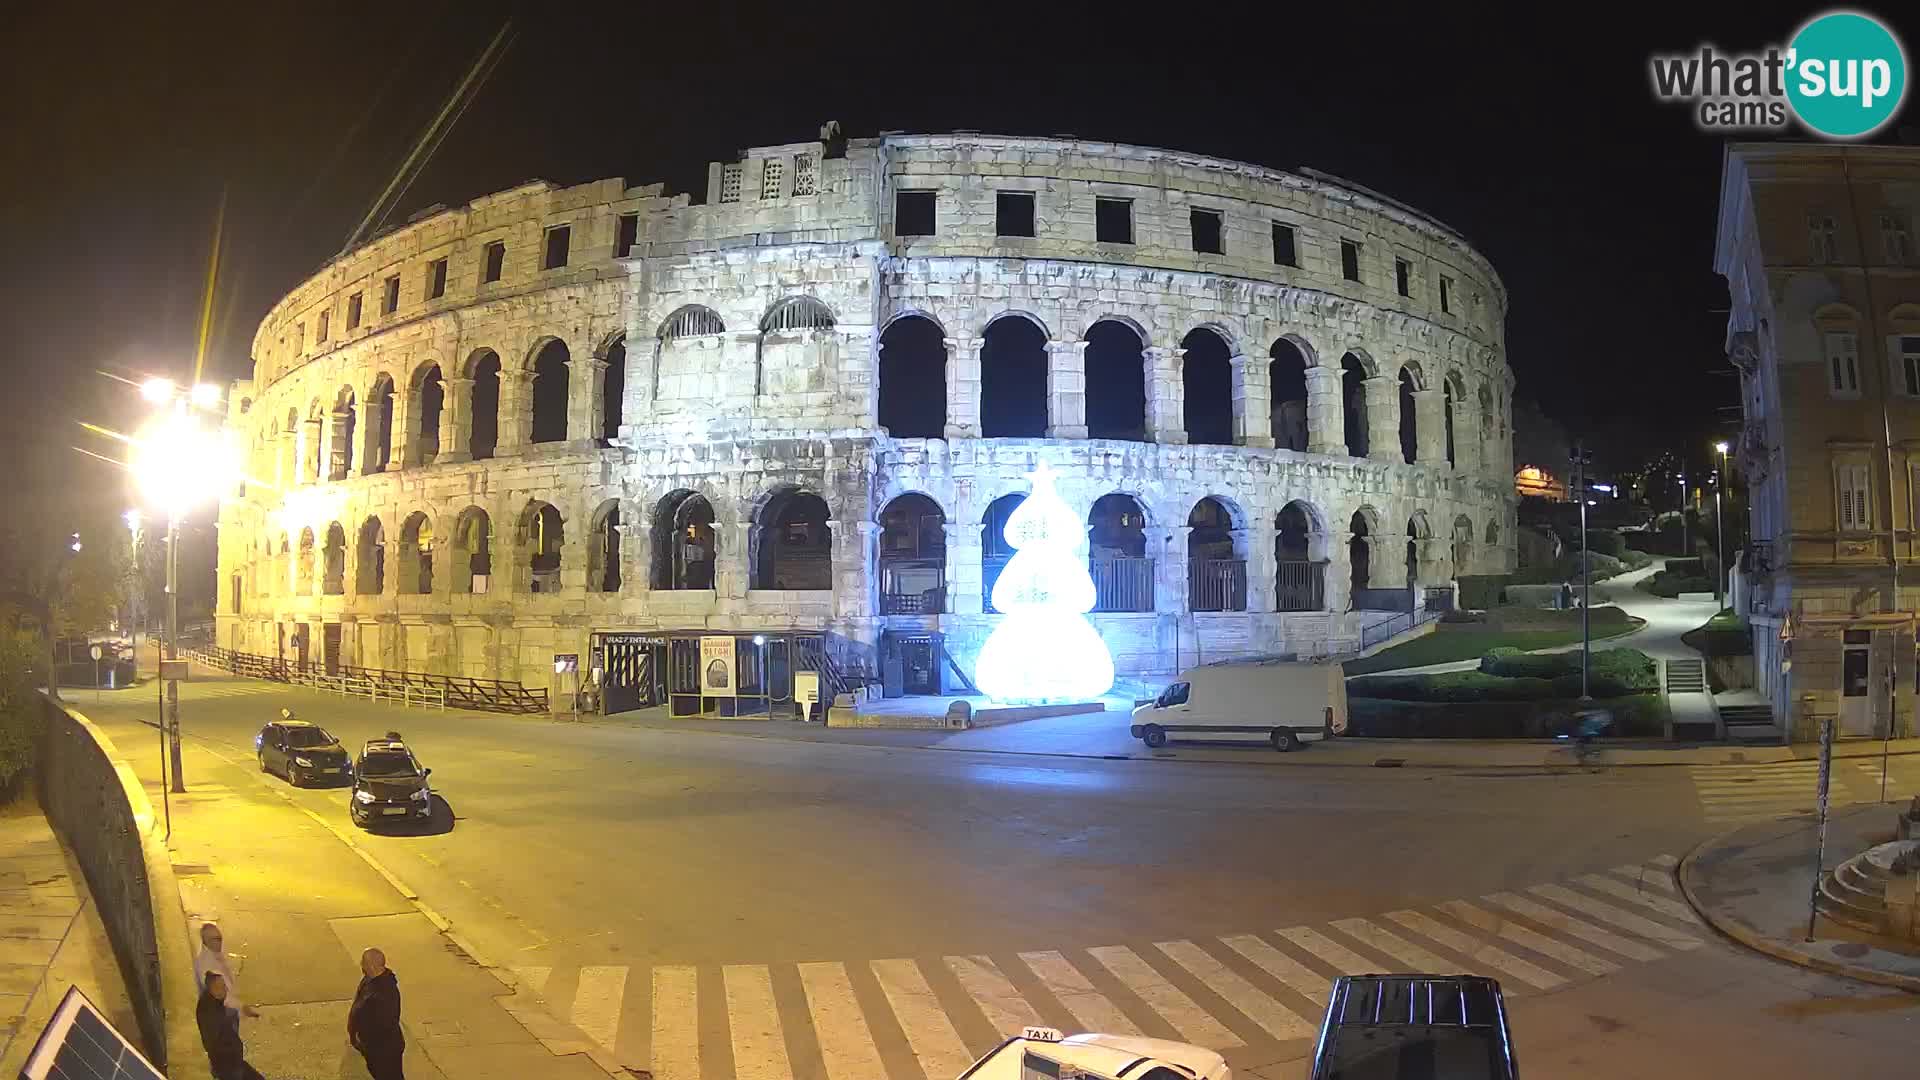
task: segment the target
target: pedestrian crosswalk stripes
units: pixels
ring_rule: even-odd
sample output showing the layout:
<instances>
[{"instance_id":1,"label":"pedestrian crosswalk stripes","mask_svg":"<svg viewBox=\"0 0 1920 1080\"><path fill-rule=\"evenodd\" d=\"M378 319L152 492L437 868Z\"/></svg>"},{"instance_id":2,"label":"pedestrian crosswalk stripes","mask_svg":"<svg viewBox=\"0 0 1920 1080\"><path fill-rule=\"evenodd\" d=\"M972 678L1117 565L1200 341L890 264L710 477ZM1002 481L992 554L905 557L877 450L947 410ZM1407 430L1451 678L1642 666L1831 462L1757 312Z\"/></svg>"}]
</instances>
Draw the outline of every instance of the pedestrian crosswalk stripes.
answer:
<instances>
[{"instance_id":1,"label":"pedestrian crosswalk stripes","mask_svg":"<svg viewBox=\"0 0 1920 1080\"><path fill-rule=\"evenodd\" d=\"M1790 814L1811 812L1817 807L1819 763L1812 759L1784 763L1743 766L1691 766L1687 768L1705 821L1719 825L1765 820ZM1874 758L1846 758L1833 761L1829 801L1836 805L1879 799L1882 762Z\"/></svg>"},{"instance_id":2,"label":"pedestrian crosswalk stripes","mask_svg":"<svg viewBox=\"0 0 1920 1080\"><path fill-rule=\"evenodd\" d=\"M1311 1040L1337 975L1398 971L1474 971L1496 976L1513 995L1547 992L1703 946L1695 916L1668 886L1673 859L1664 857L1519 890L1307 926L1189 939L1003 954L707 967L659 966L631 981L632 968L605 964L558 970L543 965L515 968L523 993L545 998L545 1008L628 1069L649 1070L656 1080L788 1080L800 1076L837 1080L956 1076L997 1041L1032 1024L1177 1038L1222 1050Z\"/></svg>"}]
</instances>

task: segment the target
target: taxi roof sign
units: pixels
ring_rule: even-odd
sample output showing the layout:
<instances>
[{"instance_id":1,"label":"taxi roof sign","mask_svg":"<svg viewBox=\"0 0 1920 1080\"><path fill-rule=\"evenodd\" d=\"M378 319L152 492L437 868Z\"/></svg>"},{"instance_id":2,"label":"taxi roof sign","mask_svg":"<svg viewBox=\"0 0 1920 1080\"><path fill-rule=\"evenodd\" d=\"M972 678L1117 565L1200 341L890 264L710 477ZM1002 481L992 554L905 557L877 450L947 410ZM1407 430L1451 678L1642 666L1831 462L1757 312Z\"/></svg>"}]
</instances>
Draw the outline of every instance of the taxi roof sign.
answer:
<instances>
[{"instance_id":1,"label":"taxi roof sign","mask_svg":"<svg viewBox=\"0 0 1920 1080\"><path fill-rule=\"evenodd\" d=\"M1032 1041L1059 1042L1064 1038L1063 1034L1057 1029L1039 1026L1025 1026L1021 1038Z\"/></svg>"}]
</instances>

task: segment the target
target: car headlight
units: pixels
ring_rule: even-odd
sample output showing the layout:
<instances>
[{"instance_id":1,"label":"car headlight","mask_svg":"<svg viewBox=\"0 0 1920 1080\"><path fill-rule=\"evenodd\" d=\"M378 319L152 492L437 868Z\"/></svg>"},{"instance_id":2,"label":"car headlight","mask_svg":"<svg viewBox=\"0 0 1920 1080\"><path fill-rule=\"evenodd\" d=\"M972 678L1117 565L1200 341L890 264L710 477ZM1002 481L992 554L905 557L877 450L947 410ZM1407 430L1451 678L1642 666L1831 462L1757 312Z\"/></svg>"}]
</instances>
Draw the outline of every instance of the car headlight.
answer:
<instances>
[{"instance_id":1,"label":"car headlight","mask_svg":"<svg viewBox=\"0 0 1920 1080\"><path fill-rule=\"evenodd\" d=\"M424 787L413 792L410 797L414 801L427 801L430 797L430 791Z\"/></svg>"},{"instance_id":2,"label":"car headlight","mask_svg":"<svg viewBox=\"0 0 1920 1080\"><path fill-rule=\"evenodd\" d=\"M309 758L301 757L294 757L295 764L301 767L312 767L312 762Z\"/></svg>"},{"instance_id":3,"label":"car headlight","mask_svg":"<svg viewBox=\"0 0 1920 1080\"><path fill-rule=\"evenodd\" d=\"M363 789L359 789L354 792L354 796L355 801L365 804L371 804L374 800L374 796L369 790Z\"/></svg>"}]
</instances>

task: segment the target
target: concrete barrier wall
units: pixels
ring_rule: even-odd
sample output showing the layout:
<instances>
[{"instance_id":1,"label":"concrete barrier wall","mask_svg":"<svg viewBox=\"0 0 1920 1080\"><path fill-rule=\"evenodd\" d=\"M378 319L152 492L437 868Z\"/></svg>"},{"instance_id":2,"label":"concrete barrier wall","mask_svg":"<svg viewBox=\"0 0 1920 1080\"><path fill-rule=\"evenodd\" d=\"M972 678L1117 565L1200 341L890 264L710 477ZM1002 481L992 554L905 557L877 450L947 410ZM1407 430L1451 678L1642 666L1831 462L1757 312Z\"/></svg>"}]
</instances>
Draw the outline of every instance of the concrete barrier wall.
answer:
<instances>
[{"instance_id":1,"label":"concrete barrier wall","mask_svg":"<svg viewBox=\"0 0 1920 1080\"><path fill-rule=\"evenodd\" d=\"M118 961L140 1029L139 1037L150 1058L176 1080L209 1075L195 1025L192 959L185 917L169 854L155 828L153 809L138 778L118 754L111 740L78 712L43 697L45 724L38 753L37 782L45 814L81 867Z\"/></svg>"}]
</instances>

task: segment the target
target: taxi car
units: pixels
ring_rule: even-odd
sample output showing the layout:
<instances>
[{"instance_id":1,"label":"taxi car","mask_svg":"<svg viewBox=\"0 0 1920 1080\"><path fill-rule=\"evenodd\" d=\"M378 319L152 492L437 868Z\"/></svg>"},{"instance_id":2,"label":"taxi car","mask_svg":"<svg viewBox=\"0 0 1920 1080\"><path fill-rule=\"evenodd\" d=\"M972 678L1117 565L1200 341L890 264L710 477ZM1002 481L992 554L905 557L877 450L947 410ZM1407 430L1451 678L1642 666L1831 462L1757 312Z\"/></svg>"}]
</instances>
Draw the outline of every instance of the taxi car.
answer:
<instances>
[{"instance_id":1,"label":"taxi car","mask_svg":"<svg viewBox=\"0 0 1920 1080\"><path fill-rule=\"evenodd\" d=\"M418 823L430 819L433 805L428 779L432 770L422 768L398 732L388 732L386 737L367 741L354 767L353 786L349 801L350 819L364 828L380 824Z\"/></svg>"},{"instance_id":2,"label":"taxi car","mask_svg":"<svg viewBox=\"0 0 1920 1080\"><path fill-rule=\"evenodd\" d=\"M1221 1054L1203 1047L1154 1038L1087 1033L1064 1038L1056 1029L1028 1026L1020 1036L1009 1039L974 1063L959 1080L1156 1080L1230 1080L1232 1073Z\"/></svg>"}]
</instances>

